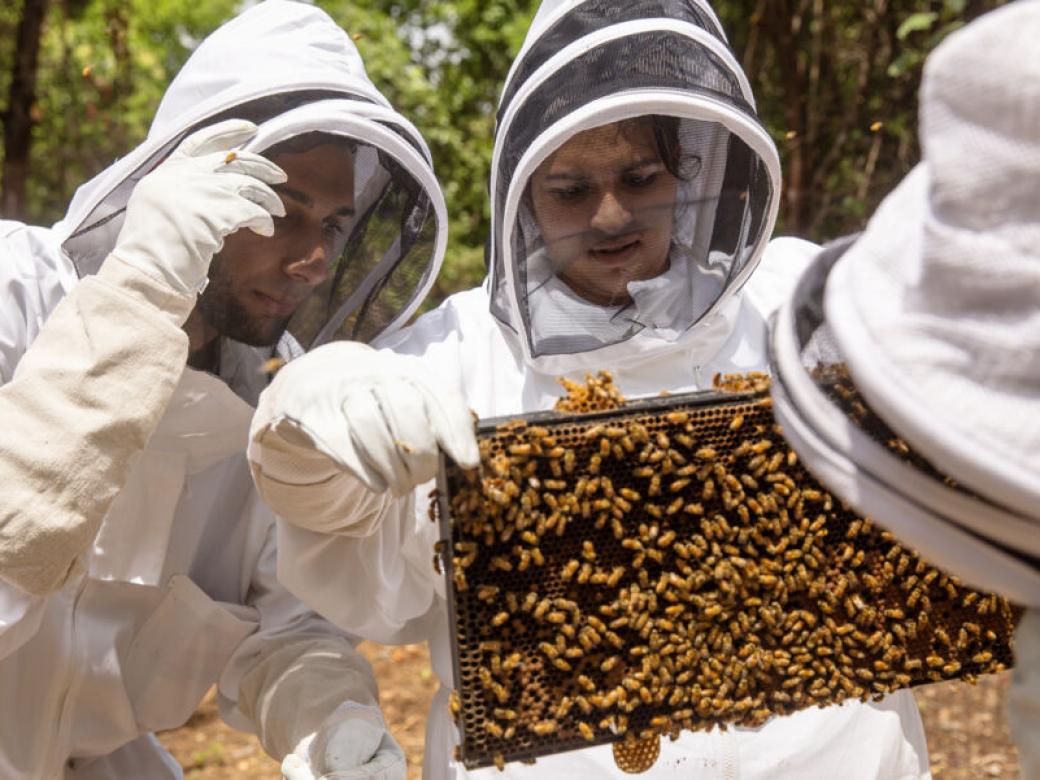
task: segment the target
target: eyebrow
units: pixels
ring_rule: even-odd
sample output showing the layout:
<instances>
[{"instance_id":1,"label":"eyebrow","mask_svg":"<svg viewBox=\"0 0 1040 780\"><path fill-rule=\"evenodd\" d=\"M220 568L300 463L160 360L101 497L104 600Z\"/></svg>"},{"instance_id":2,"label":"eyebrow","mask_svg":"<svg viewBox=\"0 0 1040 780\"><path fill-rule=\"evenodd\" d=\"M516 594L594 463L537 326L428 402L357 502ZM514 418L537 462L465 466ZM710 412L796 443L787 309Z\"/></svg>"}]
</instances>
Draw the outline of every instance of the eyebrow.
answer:
<instances>
[{"instance_id":1,"label":"eyebrow","mask_svg":"<svg viewBox=\"0 0 1040 780\"><path fill-rule=\"evenodd\" d=\"M658 157L650 158L649 157L638 160L622 169L621 173L625 173L652 165L663 165L663 163ZM582 174L563 172L550 174L546 177L545 181L562 180L573 181L584 180L586 177Z\"/></svg>"},{"instance_id":2,"label":"eyebrow","mask_svg":"<svg viewBox=\"0 0 1040 780\"><path fill-rule=\"evenodd\" d=\"M314 207L314 201L312 197L301 191L292 188L283 184L272 185L272 189L278 194L289 198L306 207ZM348 217L355 215L355 209L351 206L342 206L334 212L338 216L344 216Z\"/></svg>"}]
</instances>

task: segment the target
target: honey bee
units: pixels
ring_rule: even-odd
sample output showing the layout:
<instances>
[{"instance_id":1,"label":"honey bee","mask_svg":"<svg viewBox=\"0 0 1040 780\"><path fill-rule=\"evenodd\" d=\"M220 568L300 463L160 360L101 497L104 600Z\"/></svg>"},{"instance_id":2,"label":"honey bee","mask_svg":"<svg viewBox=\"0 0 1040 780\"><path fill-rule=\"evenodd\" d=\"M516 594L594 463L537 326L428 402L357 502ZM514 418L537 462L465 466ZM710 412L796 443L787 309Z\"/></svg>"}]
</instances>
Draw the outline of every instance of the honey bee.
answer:
<instances>
[{"instance_id":1,"label":"honey bee","mask_svg":"<svg viewBox=\"0 0 1040 780\"><path fill-rule=\"evenodd\" d=\"M496 738L502 738L504 734L504 731L502 727L494 721L489 720L484 722L485 728L489 735Z\"/></svg>"}]
</instances>

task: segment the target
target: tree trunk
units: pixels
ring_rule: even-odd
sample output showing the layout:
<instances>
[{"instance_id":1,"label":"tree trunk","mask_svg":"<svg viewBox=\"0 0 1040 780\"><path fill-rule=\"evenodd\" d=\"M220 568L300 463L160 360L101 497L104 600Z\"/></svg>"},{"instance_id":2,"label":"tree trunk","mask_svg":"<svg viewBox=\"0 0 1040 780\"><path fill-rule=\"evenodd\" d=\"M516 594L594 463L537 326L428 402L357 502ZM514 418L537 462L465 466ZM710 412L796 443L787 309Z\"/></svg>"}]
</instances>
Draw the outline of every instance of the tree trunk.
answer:
<instances>
[{"instance_id":1,"label":"tree trunk","mask_svg":"<svg viewBox=\"0 0 1040 780\"><path fill-rule=\"evenodd\" d=\"M0 176L0 215L10 219L24 219L26 183L28 173L33 121L31 111L36 98L36 80L41 36L48 0L25 0L16 35L15 60L11 81L7 108L2 117L4 128L3 132L4 154L2 172Z\"/></svg>"}]
</instances>

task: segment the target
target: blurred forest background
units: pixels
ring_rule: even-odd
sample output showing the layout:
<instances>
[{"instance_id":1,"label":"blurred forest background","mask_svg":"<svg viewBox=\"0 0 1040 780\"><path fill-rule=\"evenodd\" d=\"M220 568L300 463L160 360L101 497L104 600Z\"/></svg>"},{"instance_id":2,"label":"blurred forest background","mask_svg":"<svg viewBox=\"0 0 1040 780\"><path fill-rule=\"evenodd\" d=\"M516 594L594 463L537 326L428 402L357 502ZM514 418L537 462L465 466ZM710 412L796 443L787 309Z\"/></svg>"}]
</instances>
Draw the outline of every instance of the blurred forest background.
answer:
<instances>
[{"instance_id":1,"label":"blurred forest background","mask_svg":"<svg viewBox=\"0 0 1040 780\"><path fill-rule=\"evenodd\" d=\"M747 71L763 118L782 152L785 178L779 231L822 241L860 228L882 197L916 162L917 89L924 57L945 36L1001 0L715 0L732 47ZM6 0L0 7L0 120L3 126L0 178L0 216L44 225L60 218L75 188L143 138L165 87L199 41L250 0ZM430 143L451 214L450 247L436 297L478 282L483 274L483 244L489 219L486 192L496 101L502 83L538 3L533 0L317 0L319 5L355 37L372 79L421 130Z\"/></svg>"}]
</instances>

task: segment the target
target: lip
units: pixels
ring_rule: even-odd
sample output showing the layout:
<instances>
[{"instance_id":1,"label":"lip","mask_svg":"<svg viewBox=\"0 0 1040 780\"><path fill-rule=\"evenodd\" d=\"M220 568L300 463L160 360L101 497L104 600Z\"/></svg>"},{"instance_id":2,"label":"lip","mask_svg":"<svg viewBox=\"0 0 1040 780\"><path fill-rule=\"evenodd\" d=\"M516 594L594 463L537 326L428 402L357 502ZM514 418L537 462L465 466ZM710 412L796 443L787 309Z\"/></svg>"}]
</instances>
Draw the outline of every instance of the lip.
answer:
<instances>
[{"instance_id":1,"label":"lip","mask_svg":"<svg viewBox=\"0 0 1040 780\"><path fill-rule=\"evenodd\" d=\"M291 315L299 305L301 300L291 296L274 296L258 291L253 291L266 315L270 316L285 317Z\"/></svg>"},{"instance_id":2,"label":"lip","mask_svg":"<svg viewBox=\"0 0 1040 780\"><path fill-rule=\"evenodd\" d=\"M641 239L630 239L622 241L616 241L602 244L589 250L590 255L599 262L610 264L622 263L631 259L638 251L641 245Z\"/></svg>"}]
</instances>

